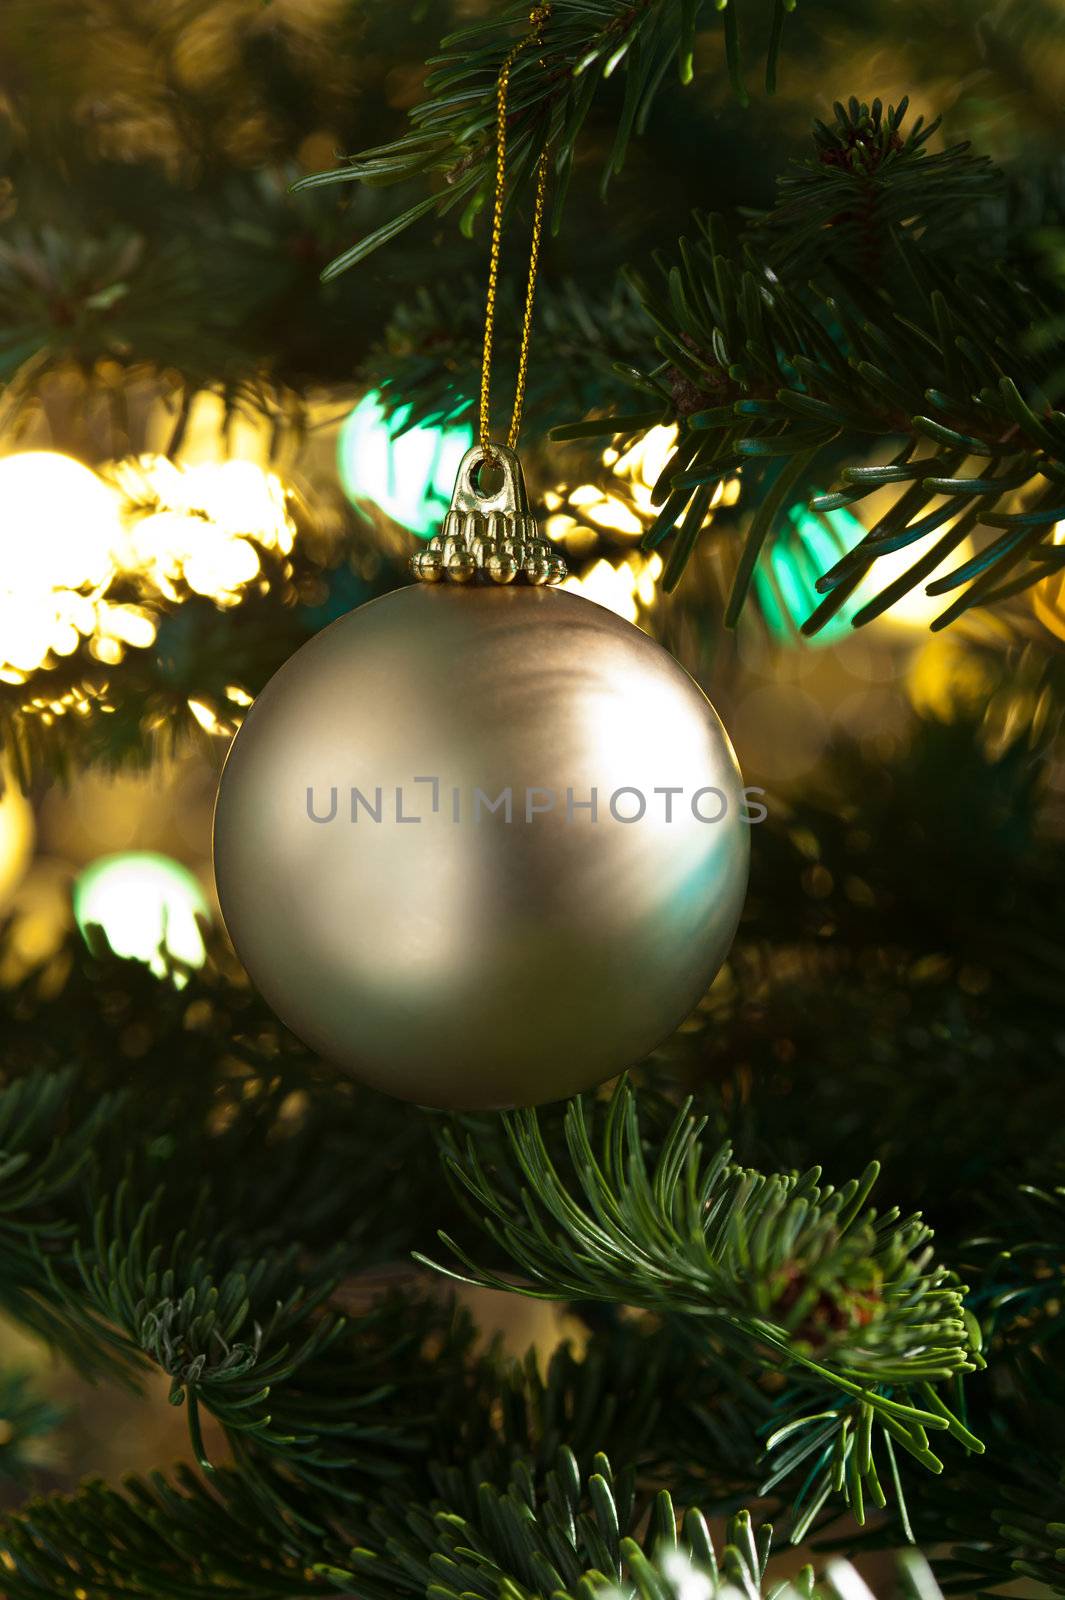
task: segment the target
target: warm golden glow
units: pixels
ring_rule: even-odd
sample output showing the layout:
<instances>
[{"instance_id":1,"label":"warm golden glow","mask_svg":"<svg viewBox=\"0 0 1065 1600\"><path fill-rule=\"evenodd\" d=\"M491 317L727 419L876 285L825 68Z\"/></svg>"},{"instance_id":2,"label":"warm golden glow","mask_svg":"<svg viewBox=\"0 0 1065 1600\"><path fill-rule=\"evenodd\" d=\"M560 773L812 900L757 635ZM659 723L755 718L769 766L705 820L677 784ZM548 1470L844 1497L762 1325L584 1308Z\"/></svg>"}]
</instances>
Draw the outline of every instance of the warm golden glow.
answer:
<instances>
[{"instance_id":1,"label":"warm golden glow","mask_svg":"<svg viewBox=\"0 0 1065 1600\"><path fill-rule=\"evenodd\" d=\"M975 548L970 538L965 538L935 569L899 599L878 619L879 625L893 625L904 630L926 632L932 622L941 615L956 597L958 591L937 595L928 595L925 590L928 583L953 571L972 558ZM856 591L852 605L852 611L877 596L910 568L924 551L926 547L922 544L914 548L906 548L877 557L869 572Z\"/></svg>"},{"instance_id":2,"label":"warm golden glow","mask_svg":"<svg viewBox=\"0 0 1065 1600\"><path fill-rule=\"evenodd\" d=\"M994 676L985 660L967 646L963 640L945 631L929 638L914 655L907 670L906 685L910 700L918 712L947 722L959 714L972 714L987 706L995 689Z\"/></svg>"},{"instance_id":3,"label":"warm golden glow","mask_svg":"<svg viewBox=\"0 0 1065 1600\"><path fill-rule=\"evenodd\" d=\"M658 508L652 504L652 492L675 447L678 434L677 426L654 426L622 453L612 446L603 451L602 464L611 470L612 482L608 489L590 482L569 489L564 486L544 496L549 515L545 525L548 537L564 545L572 557L592 550L601 536L639 539L655 519ZM735 478L717 486L711 504L711 510L721 504L733 505L739 495L739 479Z\"/></svg>"},{"instance_id":4,"label":"warm golden glow","mask_svg":"<svg viewBox=\"0 0 1065 1600\"><path fill-rule=\"evenodd\" d=\"M4 791L0 797L0 911L7 912L14 893L26 873L33 855L35 838L35 825L33 808L9 772L0 776Z\"/></svg>"},{"instance_id":5,"label":"warm golden glow","mask_svg":"<svg viewBox=\"0 0 1065 1600\"><path fill-rule=\"evenodd\" d=\"M113 548L121 528L119 495L86 467L64 455L43 451L17 454L0 459L0 520L3 554L0 570L0 664L5 682L19 683L53 656L70 655L81 639L97 633L100 595L113 574Z\"/></svg>"},{"instance_id":6,"label":"warm golden glow","mask_svg":"<svg viewBox=\"0 0 1065 1600\"><path fill-rule=\"evenodd\" d=\"M288 554L293 546L295 530L280 479L249 461L234 460L179 467L164 456L146 456L113 468L113 477L132 503L143 509L128 520L121 555L122 571L141 573L164 597L172 601L179 599L178 582L226 607L239 603L243 590L261 574L257 546Z\"/></svg>"},{"instance_id":7,"label":"warm golden glow","mask_svg":"<svg viewBox=\"0 0 1065 1600\"><path fill-rule=\"evenodd\" d=\"M570 576L560 586L602 605L628 621L636 623L641 607L650 608L656 599L655 585L663 570L662 558L655 552L646 557L633 551L615 565L604 559L598 560L582 577Z\"/></svg>"},{"instance_id":8,"label":"warm golden glow","mask_svg":"<svg viewBox=\"0 0 1065 1600\"><path fill-rule=\"evenodd\" d=\"M260 550L289 554L296 534L283 486L277 476L246 460L205 462L181 468L161 455L118 464L101 477L75 460L54 452L34 451L0 458L0 527L4 528L0 594L0 681L16 685L87 643L90 655L105 665L118 665L129 648L148 649L155 641L158 624L157 601L179 602L187 588L225 608L238 604L249 585L262 581ZM35 707L46 721L84 703L68 695ZM116 579L133 580L140 601L106 598Z\"/></svg>"},{"instance_id":9,"label":"warm golden glow","mask_svg":"<svg viewBox=\"0 0 1065 1600\"><path fill-rule=\"evenodd\" d=\"M52 993L61 985L68 967L61 954L66 934L73 922L70 887L73 870L68 863L45 857L37 857L14 892L9 909L10 919L3 948L0 952L0 987L8 988L23 980L32 971L42 975L50 962L55 964L47 988Z\"/></svg>"},{"instance_id":10,"label":"warm golden glow","mask_svg":"<svg viewBox=\"0 0 1065 1600\"><path fill-rule=\"evenodd\" d=\"M1032 603L1035 616L1041 624L1059 639L1065 639L1065 566L1037 583L1032 590ZM1055 546L1065 544L1065 522L1059 521L1054 527L1052 541Z\"/></svg>"},{"instance_id":11,"label":"warm golden glow","mask_svg":"<svg viewBox=\"0 0 1065 1600\"><path fill-rule=\"evenodd\" d=\"M204 702L190 697L187 702L189 710L199 725L209 734L230 739L234 734L239 723L239 719L227 722L220 719L213 708Z\"/></svg>"}]
</instances>

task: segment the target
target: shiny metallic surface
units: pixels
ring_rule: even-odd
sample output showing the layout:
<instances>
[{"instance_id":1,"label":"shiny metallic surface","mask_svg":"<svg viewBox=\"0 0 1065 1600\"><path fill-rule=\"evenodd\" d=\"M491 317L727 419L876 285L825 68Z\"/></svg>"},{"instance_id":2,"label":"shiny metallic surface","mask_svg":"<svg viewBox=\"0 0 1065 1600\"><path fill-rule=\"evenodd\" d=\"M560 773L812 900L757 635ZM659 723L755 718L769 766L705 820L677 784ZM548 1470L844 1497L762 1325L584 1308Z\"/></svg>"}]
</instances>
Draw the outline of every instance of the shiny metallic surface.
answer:
<instances>
[{"instance_id":1,"label":"shiny metallic surface","mask_svg":"<svg viewBox=\"0 0 1065 1600\"><path fill-rule=\"evenodd\" d=\"M496 490L482 490L478 475L488 456L483 446L474 444L460 463L450 509L441 532L411 558L412 575L423 582L438 583L444 580L463 583L484 579L496 583L527 582L535 585L559 583L568 573L562 556L541 533L530 508L522 466L514 451L502 445L493 446L492 459L502 478Z\"/></svg>"},{"instance_id":2,"label":"shiny metallic surface","mask_svg":"<svg viewBox=\"0 0 1065 1600\"><path fill-rule=\"evenodd\" d=\"M312 1048L375 1088L424 1105L488 1109L550 1101L590 1087L639 1060L671 1033L698 1001L727 954L743 904L750 852L741 780L728 738L707 698L670 656L630 623L572 593L542 587L417 585L376 600L332 624L290 659L256 700L226 759L215 815L215 869L224 922L252 978L281 1019Z\"/></svg>"}]
</instances>

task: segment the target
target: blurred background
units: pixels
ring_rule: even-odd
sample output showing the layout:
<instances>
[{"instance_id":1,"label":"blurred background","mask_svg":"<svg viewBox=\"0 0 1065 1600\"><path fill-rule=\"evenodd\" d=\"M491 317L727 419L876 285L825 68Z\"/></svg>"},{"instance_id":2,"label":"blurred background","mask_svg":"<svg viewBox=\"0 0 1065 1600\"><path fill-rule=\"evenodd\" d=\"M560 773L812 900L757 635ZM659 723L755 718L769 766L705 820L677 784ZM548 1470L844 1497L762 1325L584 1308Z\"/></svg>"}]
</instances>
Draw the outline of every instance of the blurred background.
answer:
<instances>
[{"instance_id":1,"label":"blurred background","mask_svg":"<svg viewBox=\"0 0 1065 1600\"><path fill-rule=\"evenodd\" d=\"M318 273L335 254L400 207L394 191L351 185L293 195L293 180L395 136L419 98L427 61L446 32L495 8L482 0L4 0L0 23L0 709L7 768L0 814L0 985L61 995L80 928L101 924L115 951L166 970L159 946L192 968L206 960L203 926L219 928L209 859L213 794L229 739L264 681L307 636L352 607L405 581L409 555L438 528L461 454L472 440L467 382L478 323L486 241L432 220L327 286ZM650 489L674 436L656 427L630 449L548 444L547 429L621 397L610 362L653 360L653 335L614 278L622 261L644 266L688 228L691 210L759 209L835 98L911 95L914 113L945 118L938 143L968 138L1023 182L1057 183L1065 73L1065 23L1037 0L990 9L971 0L803 0L790 25L778 95L739 108L726 83L719 30L701 38L696 83L665 97L603 204L596 182L614 128L609 100L593 116L562 235L547 246L524 451L530 487L546 529L565 551L572 587L634 622L670 649L706 689L732 735L747 783L765 786L776 814L833 786L832 752L847 738L868 764L890 766L921 718L972 723L989 754L1038 745L1053 799L1044 827L1059 828L1065 765L1046 737L1065 634L1065 576L935 635L928 628L941 606L918 591L860 633L849 626L865 592L812 641L798 632L815 603L814 579L857 542L878 511L877 497L823 517L794 506L766 548L739 628L721 622L745 514L738 481L725 485L680 589L663 596L661 559L638 548L651 519ZM93 1399L24 1337L0 1328L0 1369L32 1371L41 1403L37 1466L52 1485L145 1467L187 1451L182 1415L100 1388ZM559 1330L553 1308L482 1303L485 1322L548 1348ZM401 401L405 382L454 384L450 414L414 424ZM811 904L871 893L858 872L841 887L812 852L802 882ZM1055 272L1060 242L1039 213L1030 248ZM151 1041L130 1026L120 1040L134 1074Z\"/></svg>"}]
</instances>

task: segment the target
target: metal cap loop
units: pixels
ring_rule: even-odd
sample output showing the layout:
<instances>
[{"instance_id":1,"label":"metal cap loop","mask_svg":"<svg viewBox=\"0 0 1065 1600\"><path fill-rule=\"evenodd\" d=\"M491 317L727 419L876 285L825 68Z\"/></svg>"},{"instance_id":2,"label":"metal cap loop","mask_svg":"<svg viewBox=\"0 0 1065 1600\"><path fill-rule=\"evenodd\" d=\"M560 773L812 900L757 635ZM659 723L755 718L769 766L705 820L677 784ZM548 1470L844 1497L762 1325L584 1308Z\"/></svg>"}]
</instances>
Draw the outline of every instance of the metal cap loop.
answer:
<instances>
[{"instance_id":1,"label":"metal cap loop","mask_svg":"<svg viewBox=\"0 0 1065 1600\"><path fill-rule=\"evenodd\" d=\"M559 583L566 575L566 567L559 555L541 534L531 511L522 467L516 453L506 446L494 445L489 450L477 443L465 454L459 468L451 504L440 533L411 559L413 576L424 582L467 582L478 579L503 584L520 581L536 585ZM504 480L497 490L487 493L478 486L477 472L486 461L501 468Z\"/></svg>"}]
</instances>

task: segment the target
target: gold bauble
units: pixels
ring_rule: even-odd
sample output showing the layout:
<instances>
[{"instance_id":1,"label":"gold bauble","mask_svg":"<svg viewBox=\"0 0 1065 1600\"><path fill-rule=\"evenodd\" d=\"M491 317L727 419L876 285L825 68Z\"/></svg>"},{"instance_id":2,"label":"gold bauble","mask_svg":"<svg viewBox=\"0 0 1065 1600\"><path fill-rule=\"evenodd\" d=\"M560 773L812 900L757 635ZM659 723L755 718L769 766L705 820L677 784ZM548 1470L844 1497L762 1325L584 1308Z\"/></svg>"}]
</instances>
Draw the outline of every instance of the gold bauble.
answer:
<instances>
[{"instance_id":1,"label":"gold bauble","mask_svg":"<svg viewBox=\"0 0 1065 1600\"><path fill-rule=\"evenodd\" d=\"M338 620L290 659L256 700L226 759L215 816L215 865L221 908L236 949L269 1004L305 1043L368 1085L425 1105L491 1109L548 1101L589 1088L638 1061L667 1037L697 1003L727 954L740 915L748 873L749 833L740 774L725 730L701 690L665 651L627 621L576 595L546 588L440 584L399 590Z\"/></svg>"}]
</instances>

